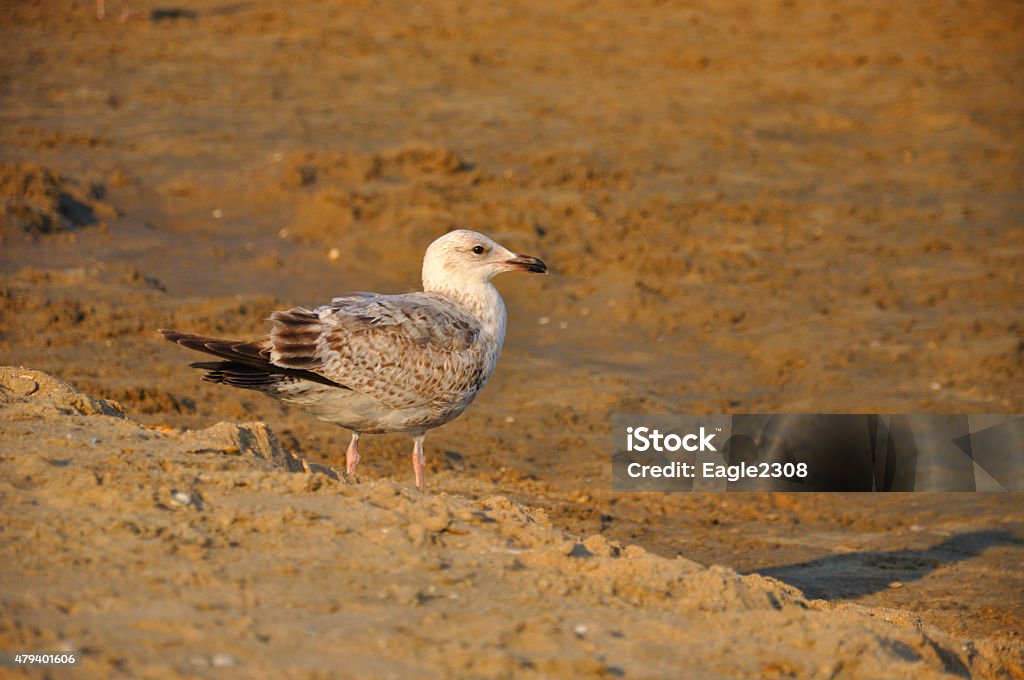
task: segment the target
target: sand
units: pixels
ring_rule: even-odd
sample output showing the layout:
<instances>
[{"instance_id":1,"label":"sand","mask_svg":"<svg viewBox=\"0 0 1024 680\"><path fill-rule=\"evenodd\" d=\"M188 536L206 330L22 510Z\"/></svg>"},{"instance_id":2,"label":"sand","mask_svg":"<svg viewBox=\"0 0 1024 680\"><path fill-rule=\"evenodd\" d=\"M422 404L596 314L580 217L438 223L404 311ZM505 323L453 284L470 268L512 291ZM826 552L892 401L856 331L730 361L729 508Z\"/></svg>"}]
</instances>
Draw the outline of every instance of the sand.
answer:
<instances>
[{"instance_id":1,"label":"sand","mask_svg":"<svg viewBox=\"0 0 1024 680\"><path fill-rule=\"evenodd\" d=\"M153 677L214 675L547 677L692 675L809 677L1022 676L1024 513L1019 495L612 494L610 479L610 415L615 412L1022 412L1024 357L1020 64L1024 11L1012 4L856 3L526 3L503 8L451 3L207 3L183 2L139 6L129 22L96 21L94 3L17 3L0 26L0 365L0 506L4 510L1 647L82 649L89 676ZM499 278L511 318L505 353L488 388L466 414L426 438L428 494L412 491L407 437L367 437L359 476L339 475L348 433L257 395L200 383L189 353L160 340L157 327L258 338L274 309L315 305L352 290L414 290L424 246L450 227L476 228L549 264L551 276Z\"/></svg>"},{"instance_id":2,"label":"sand","mask_svg":"<svg viewBox=\"0 0 1024 680\"><path fill-rule=\"evenodd\" d=\"M421 493L393 480L341 481L335 471L294 458L263 423L220 424L201 431L169 432L130 420L116 403L95 399L44 373L5 366L0 372L4 414L2 484L7 515L2 583L6 616L1 628L5 646L80 652L87 672L94 676L173 677L229 667L240 677L267 674L314 678L334 668L350 677L663 677L683 672L697 676L864 677L1020 674L1020 645L1005 641L962 642L905 611L814 601L779 580L652 554L637 545L623 546L597 533L581 540L554 528L547 514L497 495L473 500L456 495Z\"/></svg>"}]
</instances>

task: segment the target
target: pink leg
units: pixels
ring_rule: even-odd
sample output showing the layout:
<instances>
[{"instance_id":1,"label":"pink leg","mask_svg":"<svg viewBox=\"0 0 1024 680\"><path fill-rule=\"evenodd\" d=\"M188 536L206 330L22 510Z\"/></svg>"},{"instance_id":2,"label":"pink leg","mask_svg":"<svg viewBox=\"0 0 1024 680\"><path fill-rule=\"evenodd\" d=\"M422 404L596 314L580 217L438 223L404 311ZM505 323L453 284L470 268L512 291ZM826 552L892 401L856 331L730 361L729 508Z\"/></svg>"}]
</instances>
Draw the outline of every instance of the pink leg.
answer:
<instances>
[{"instance_id":1,"label":"pink leg","mask_svg":"<svg viewBox=\"0 0 1024 680\"><path fill-rule=\"evenodd\" d=\"M122 0L121 7L121 11L119 19L120 22L126 22L130 17L130 11L129 7L128 0Z\"/></svg>"},{"instance_id":2,"label":"pink leg","mask_svg":"<svg viewBox=\"0 0 1024 680\"><path fill-rule=\"evenodd\" d=\"M354 473L361 459L358 449L359 434L357 432L353 432L349 446L346 452L346 471L350 474Z\"/></svg>"},{"instance_id":3,"label":"pink leg","mask_svg":"<svg viewBox=\"0 0 1024 680\"><path fill-rule=\"evenodd\" d=\"M97 19L102 20L105 16L105 4L104 0L97 0L96 4L97 8Z\"/></svg>"},{"instance_id":4,"label":"pink leg","mask_svg":"<svg viewBox=\"0 0 1024 680\"><path fill-rule=\"evenodd\" d=\"M423 444L425 434L414 438L414 447L412 455L412 459L417 488L423 490L424 486L425 458Z\"/></svg>"}]
</instances>

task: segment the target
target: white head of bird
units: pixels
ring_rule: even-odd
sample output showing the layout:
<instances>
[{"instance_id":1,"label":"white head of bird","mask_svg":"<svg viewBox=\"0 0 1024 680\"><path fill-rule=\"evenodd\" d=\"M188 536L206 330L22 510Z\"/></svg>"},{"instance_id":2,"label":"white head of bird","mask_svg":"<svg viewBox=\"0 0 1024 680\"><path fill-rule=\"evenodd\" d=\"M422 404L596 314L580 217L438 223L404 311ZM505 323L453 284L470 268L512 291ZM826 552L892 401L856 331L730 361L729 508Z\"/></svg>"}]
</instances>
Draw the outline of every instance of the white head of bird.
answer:
<instances>
[{"instance_id":1,"label":"white head of bird","mask_svg":"<svg viewBox=\"0 0 1024 680\"><path fill-rule=\"evenodd\" d=\"M459 298L475 288L489 287L492 277L506 271L523 271L535 273L547 273L547 266L536 257L516 254L483 234L468 230L454 230L435 240L428 248L424 258L422 274L423 287L425 291L446 294Z\"/></svg>"}]
</instances>

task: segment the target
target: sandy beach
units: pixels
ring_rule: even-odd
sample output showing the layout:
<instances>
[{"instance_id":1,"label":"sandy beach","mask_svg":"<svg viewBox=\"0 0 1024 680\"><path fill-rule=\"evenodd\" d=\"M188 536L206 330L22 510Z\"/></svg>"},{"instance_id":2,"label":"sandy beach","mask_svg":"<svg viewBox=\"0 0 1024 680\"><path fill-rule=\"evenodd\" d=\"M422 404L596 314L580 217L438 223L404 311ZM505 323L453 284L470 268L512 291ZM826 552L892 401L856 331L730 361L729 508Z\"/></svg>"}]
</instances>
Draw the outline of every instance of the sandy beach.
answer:
<instances>
[{"instance_id":1,"label":"sandy beach","mask_svg":"<svg viewBox=\"0 0 1024 680\"><path fill-rule=\"evenodd\" d=\"M1019 494L621 494L610 489L610 422L613 413L1020 413L1024 407L1021 42L1024 9L1012 3L571 3L474 4L205 2L182 0L169 5L134 2L124 23L114 2L100 22L93 2L10 4L0 30L0 485L0 602L0 650L76 651L80 669L0 670L16 677L724 677L1024 677L1024 511ZM407 436L367 436L358 475L343 475L348 432L257 394L204 383L187 364L200 356L163 341L159 327L239 339L265 336L273 310L316 306L348 291L415 291L425 246L451 228L474 228L549 264L549 277L500 277L510 327L495 375L469 411L426 437L427 491L413 487Z\"/></svg>"}]
</instances>

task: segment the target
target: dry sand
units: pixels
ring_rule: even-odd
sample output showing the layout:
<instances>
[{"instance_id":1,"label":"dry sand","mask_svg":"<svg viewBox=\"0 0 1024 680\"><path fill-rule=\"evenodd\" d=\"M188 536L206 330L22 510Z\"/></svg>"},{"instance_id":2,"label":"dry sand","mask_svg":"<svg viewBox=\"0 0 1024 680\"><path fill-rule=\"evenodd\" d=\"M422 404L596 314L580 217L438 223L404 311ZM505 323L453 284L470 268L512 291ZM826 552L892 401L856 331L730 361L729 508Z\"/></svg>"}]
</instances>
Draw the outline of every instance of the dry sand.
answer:
<instances>
[{"instance_id":1,"label":"dry sand","mask_svg":"<svg viewBox=\"0 0 1024 680\"><path fill-rule=\"evenodd\" d=\"M622 495L610 491L609 415L615 411L1020 412L1024 409L1022 90L1024 7L1009 3L527 3L503 7L452 3L209 3L184 0L168 6L134 3L132 20L96 22L94 3L21 2L4 7L0 37L0 355L0 401L1 649L77 647L91 677L254 676L762 676L795 677L1024 676L1024 512L1019 495ZM511 313L506 351L487 390L464 416L427 437L428 495L412 491L406 437L369 437L357 479L336 474L348 435L263 397L200 383L188 353L159 339L157 327L255 338L274 308L318 304L349 290L413 290L425 244L450 227L480 228L514 249L545 258L553 275L498 279Z\"/></svg>"},{"instance_id":2,"label":"dry sand","mask_svg":"<svg viewBox=\"0 0 1024 680\"><path fill-rule=\"evenodd\" d=\"M169 677L209 674L211 668L231 667L237 676L317 677L333 673L348 677L730 677L942 677L947 674L997 677L1021 672L1020 643L989 639L965 643L905 611L813 601L778 580L654 555L637 545L622 546L598 534L579 540L553 528L547 514L496 495L474 500L457 495L420 493L392 480L341 481L333 470L295 459L263 423L227 424L181 433L147 427L126 417L118 404L92 398L43 373L4 366L0 371L3 406L5 541L3 644L11 649L78 650L91 676Z\"/></svg>"}]
</instances>

